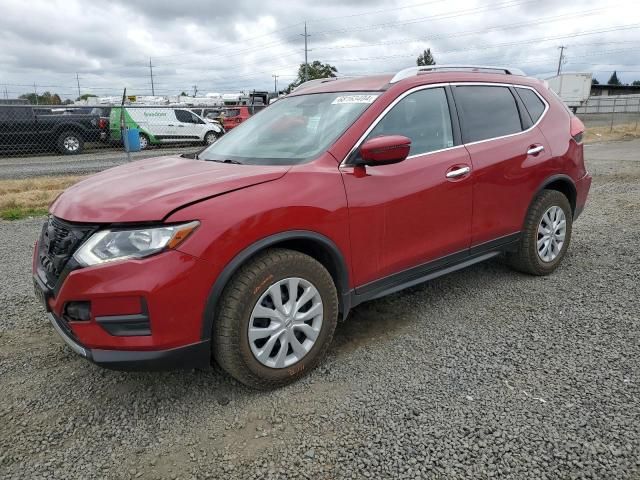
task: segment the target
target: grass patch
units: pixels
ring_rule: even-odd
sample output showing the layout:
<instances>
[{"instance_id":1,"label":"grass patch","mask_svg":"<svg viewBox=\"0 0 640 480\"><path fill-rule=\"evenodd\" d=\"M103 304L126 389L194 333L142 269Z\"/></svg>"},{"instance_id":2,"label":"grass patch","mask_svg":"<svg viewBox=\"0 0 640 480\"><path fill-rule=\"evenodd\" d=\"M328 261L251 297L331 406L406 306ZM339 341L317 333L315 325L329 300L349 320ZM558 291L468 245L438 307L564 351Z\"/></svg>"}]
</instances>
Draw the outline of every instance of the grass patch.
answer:
<instances>
[{"instance_id":1,"label":"grass patch","mask_svg":"<svg viewBox=\"0 0 640 480\"><path fill-rule=\"evenodd\" d=\"M622 140L640 138L640 125L638 125L635 123L613 125L613 128L610 126L588 127L585 134L584 139L585 143L592 143L605 141Z\"/></svg>"},{"instance_id":2,"label":"grass patch","mask_svg":"<svg viewBox=\"0 0 640 480\"><path fill-rule=\"evenodd\" d=\"M43 216L47 214L47 209L45 208L40 209L28 208L13 207L0 210L0 217L4 220L17 220L26 218L31 217L39 216Z\"/></svg>"},{"instance_id":3,"label":"grass patch","mask_svg":"<svg viewBox=\"0 0 640 480\"><path fill-rule=\"evenodd\" d=\"M29 179L7 180L0 180L0 218L4 220L15 220L28 217L46 215L49 205L57 195L70 186L85 178L81 176L58 176L56 177L41 177Z\"/></svg>"}]
</instances>

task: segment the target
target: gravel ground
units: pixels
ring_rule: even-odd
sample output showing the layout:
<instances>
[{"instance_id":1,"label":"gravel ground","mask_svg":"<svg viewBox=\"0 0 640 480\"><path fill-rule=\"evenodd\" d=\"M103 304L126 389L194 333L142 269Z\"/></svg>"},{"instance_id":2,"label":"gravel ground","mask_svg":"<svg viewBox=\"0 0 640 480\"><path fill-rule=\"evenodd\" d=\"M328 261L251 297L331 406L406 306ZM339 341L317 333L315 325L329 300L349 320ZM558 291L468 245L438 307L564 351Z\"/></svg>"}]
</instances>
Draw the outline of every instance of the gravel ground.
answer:
<instances>
[{"instance_id":1,"label":"gravel ground","mask_svg":"<svg viewBox=\"0 0 640 480\"><path fill-rule=\"evenodd\" d=\"M55 334L31 295L30 250L41 220L0 223L0 256L5 280L0 286L0 478L301 478L318 479L349 478L590 478L611 479L640 478L640 296L640 141L588 146L587 158L595 179L587 209L575 226L571 249L560 270L547 278L534 278L512 272L498 259L358 307L338 329L327 361L298 384L268 393L251 391L215 370L168 373L124 373L101 370L73 354Z\"/></svg>"}]
</instances>

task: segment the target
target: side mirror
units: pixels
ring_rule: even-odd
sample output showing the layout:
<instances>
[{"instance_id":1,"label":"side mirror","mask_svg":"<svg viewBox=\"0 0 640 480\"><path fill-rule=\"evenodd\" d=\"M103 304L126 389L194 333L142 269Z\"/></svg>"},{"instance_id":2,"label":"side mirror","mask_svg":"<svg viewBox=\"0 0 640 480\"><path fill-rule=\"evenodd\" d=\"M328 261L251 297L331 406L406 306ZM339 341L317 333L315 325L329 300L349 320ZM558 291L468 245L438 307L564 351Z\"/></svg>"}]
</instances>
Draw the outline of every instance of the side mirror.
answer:
<instances>
[{"instance_id":1,"label":"side mirror","mask_svg":"<svg viewBox=\"0 0 640 480\"><path fill-rule=\"evenodd\" d=\"M395 135L389 135L372 138L366 141L360 146L360 156L364 164L372 166L379 165L386 165L400 162L406 159L409 154L411 144L411 140L405 136Z\"/></svg>"}]
</instances>

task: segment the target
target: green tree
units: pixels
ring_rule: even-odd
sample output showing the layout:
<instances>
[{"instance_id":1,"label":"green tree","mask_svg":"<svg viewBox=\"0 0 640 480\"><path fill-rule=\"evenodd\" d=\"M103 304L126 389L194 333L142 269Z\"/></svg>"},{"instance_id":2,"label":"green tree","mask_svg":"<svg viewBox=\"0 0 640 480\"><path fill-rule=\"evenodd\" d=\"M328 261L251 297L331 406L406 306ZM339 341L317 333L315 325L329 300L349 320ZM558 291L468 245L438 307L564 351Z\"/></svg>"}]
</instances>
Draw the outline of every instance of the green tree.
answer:
<instances>
[{"instance_id":1,"label":"green tree","mask_svg":"<svg viewBox=\"0 0 640 480\"><path fill-rule=\"evenodd\" d=\"M28 100L30 104L35 105L61 105L62 101L59 95L48 91L46 91L41 95L36 95L36 93L30 93L21 95L19 98Z\"/></svg>"},{"instance_id":2,"label":"green tree","mask_svg":"<svg viewBox=\"0 0 640 480\"><path fill-rule=\"evenodd\" d=\"M640 86L640 80L637 80L633 81L631 85L634 86Z\"/></svg>"},{"instance_id":3,"label":"green tree","mask_svg":"<svg viewBox=\"0 0 640 480\"><path fill-rule=\"evenodd\" d=\"M596 78L592 78L592 85L599 85L600 83Z\"/></svg>"},{"instance_id":4,"label":"green tree","mask_svg":"<svg viewBox=\"0 0 640 480\"><path fill-rule=\"evenodd\" d=\"M308 80L336 77L338 72L337 68L329 64L324 64L317 60L308 64ZM294 88L298 86L305 81L305 65L303 62L299 67L297 78L294 82L290 84L287 90L289 92Z\"/></svg>"},{"instance_id":5,"label":"green tree","mask_svg":"<svg viewBox=\"0 0 640 480\"><path fill-rule=\"evenodd\" d=\"M419 66L437 65L436 64L435 60L431 52L430 48L429 48L425 50L417 57L416 63Z\"/></svg>"},{"instance_id":6,"label":"green tree","mask_svg":"<svg viewBox=\"0 0 640 480\"><path fill-rule=\"evenodd\" d=\"M97 95L91 94L84 94L80 96L75 100L77 101L86 100L91 97L97 97Z\"/></svg>"},{"instance_id":7,"label":"green tree","mask_svg":"<svg viewBox=\"0 0 640 480\"><path fill-rule=\"evenodd\" d=\"M178 95L181 96L188 96L188 94L183 91Z\"/></svg>"},{"instance_id":8,"label":"green tree","mask_svg":"<svg viewBox=\"0 0 640 480\"><path fill-rule=\"evenodd\" d=\"M615 70L608 81L608 85L622 85L622 84L619 79Z\"/></svg>"}]
</instances>

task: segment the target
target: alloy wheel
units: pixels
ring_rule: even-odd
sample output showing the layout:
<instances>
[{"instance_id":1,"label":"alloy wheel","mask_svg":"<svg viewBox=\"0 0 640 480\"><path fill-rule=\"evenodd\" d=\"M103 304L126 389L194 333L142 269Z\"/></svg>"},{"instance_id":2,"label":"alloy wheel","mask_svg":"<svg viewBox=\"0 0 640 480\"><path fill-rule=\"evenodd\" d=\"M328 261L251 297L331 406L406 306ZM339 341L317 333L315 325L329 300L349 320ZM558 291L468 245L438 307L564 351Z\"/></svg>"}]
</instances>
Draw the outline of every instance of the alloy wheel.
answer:
<instances>
[{"instance_id":1,"label":"alloy wheel","mask_svg":"<svg viewBox=\"0 0 640 480\"><path fill-rule=\"evenodd\" d=\"M64 148L69 152L73 152L77 151L80 147L80 142L78 138L74 136L68 136L64 138L63 143Z\"/></svg>"}]
</instances>

